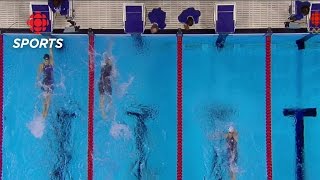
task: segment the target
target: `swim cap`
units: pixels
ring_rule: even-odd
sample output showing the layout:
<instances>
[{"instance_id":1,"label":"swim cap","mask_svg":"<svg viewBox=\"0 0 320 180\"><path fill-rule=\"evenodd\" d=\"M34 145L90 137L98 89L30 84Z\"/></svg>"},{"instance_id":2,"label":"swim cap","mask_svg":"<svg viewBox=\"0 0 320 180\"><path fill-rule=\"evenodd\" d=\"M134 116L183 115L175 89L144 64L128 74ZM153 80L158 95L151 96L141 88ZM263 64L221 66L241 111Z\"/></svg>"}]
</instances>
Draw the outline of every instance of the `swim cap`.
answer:
<instances>
[{"instance_id":1,"label":"swim cap","mask_svg":"<svg viewBox=\"0 0 320 180\"><path fill-rule=\"evenodd\" d=\"M43 58L44 59L48 60L50 57L48 54L45 54Z\"/></svg>"},{"instance_id":2,"label":"swim cap","mask_svg":"<svg viewBox=\"0 0 320 180\"><path fill-rule=\"evenodd\" d=\"M228 132L234 132L234 127L232 126L230 126L228 130Z\"/></svg>"}]
</instances>

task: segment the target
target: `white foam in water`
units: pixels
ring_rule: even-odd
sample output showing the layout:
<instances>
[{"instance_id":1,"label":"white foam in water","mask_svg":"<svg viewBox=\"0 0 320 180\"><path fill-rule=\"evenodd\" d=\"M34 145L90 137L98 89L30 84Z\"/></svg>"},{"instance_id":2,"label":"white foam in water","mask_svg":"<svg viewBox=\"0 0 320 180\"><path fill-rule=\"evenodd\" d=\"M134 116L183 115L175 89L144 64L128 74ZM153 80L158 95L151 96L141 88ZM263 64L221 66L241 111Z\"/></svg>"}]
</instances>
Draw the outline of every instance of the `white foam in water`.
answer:
<instances>
[{"instance_id":1,"label":"white foam in water","mask_svg":"<svg viewBox=\"0 0 320 180\"><path fill-rule=\"evenodd\" d=\"M37 138L41 138L43 135L45 127L45 119L41 116L43 115L36 115L32 121L28 123L27 122L27 127L33 135Z\"/></svg>"},{"instance_id":2,"label":"white foam in water","mask_svg":"<svg viewBox=\"0 0 320 180\"><path fill-rule=\"evenodd\" d=\"M208 140L213 141L220 140L225 138L225 134L227 133L223 132L211 131L212 132L208 132L207 135Z\"/></svg>"},{"instance_id":3,"label":"white foam in water","mask_svg":"<svg viewBox=\"0 0 320 180\"><path fill-rule=\"evenodd\" d=\"M109 133L110 133L111 136L116 139L124 138L126 140L131 139L132 135L131 131L130 130L128 125L123 124L113 123Z\"/></svg>"},{"instance_id":4,"label":"white foam in water","mask_svg":"<svg viewBox=\"0 0 320 180\"><path fill-rule=\"evenodd\" d=\"M116 110L113 105L112 100L105 106L105 111L107 118L108 119L112 121L112 122L115 121L116 117Z\"/></svg>"},{"instance_id":5,"label":"white foam in water","mask_svg":"<svg viewBox=\"0 0 320 180\"><path fill-rule=\"evenodd\" d=\"M125 82L119 85L119 88L117 92L120 98L121 97L122 97L126 94L129 87L132 83L134 79L133 75L132 77L131 75L130 78L129 77L128 82Z\"/></svg>"},{"instance_id":6,"label":"white foam in water","mask_svg":"<svg viewBox=\"0 0 320 180\"><path fill-rule=\"evenodd\" d=\"M65 76L61 73L60 74L60 82L55 84L55 86L64 89L62 90L66 90L65 83L64 85L65 80Z\"/></svg>"},{"instance_id":7,"label":"white foam in water","mask_svg":"<svg viewBox=\"0 0 320 180\"><path fill-rule=\"evenodd\" d=\"M112 104L112 100L110 96L111 101L110 99L109 104L108 102L105 108L106 112L109 112L111 110L113 102Z\"/></svg>"},{"instance_id":8,"label":"white foam in water","mask_svg":"<svg viewBox=\"0 0 320 180\"><path fill-rule=\"evenodd\" d=\"M230 166L231 167L229 167L232 172L235 173L239 173L239 170L237 164L234 164L232 161Z\"/></svg>"}]
</instances>

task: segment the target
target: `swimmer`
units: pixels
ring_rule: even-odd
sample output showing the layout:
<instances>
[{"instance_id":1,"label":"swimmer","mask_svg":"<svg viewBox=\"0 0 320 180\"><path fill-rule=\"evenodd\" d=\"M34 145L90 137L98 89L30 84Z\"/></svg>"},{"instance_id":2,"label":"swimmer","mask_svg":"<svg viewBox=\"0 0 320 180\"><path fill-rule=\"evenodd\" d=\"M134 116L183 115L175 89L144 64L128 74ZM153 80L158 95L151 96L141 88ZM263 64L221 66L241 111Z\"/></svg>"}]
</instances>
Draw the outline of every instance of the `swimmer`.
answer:
<instances>
[{"instance_id":1,"label":"swimmer","mask_svg":"<svg viewBox=\"0 0 320 180\"><path fill-rule=\"evenodd\" d=\"M43 77L41 85L41 89L44 91L44 95L45 99L44 100L43 111L42 115L44 119L45 119L48 114L49 107L51 99L51 96L53 92L54 87L53 70L54 61L53 56L52 48L50 48L50 56L49 54L45 54L43 58L43 61L39 66L37 77L37 82L39 82L41 76Z\"/></svg>"},{"instance_id":2,"label":"swimmer","mask_svg":"<svg viewBox=\"0 0 320 180\"><path fill-rule=\"evenodd\" d=\"M231 180L235 180L236 178L236 174L238 154L237 143L238 145L238 134L235 130L233 126L230 126L228 130L228 134L224 135L226 136L227 146L228 160L229 164Z\"/></svg>"},{"instance_id":3,"label":"swimmer","mask_svg":"<svg viewBox=\"0 0 320 180\"><path fill-rule=\"evenodd\" d=\"M105 110L104 105L105 107L105 98L106 96L108 100L108 104L111 103L112 103L111 94L112 96L111 78L112 74L112 63L110 57L106 57L104 63L101 67L101 71L100 78L98 83L98 87L100 96L100 107L103 119L107 118L106 117Z\"/></svg>"}]
</instances>

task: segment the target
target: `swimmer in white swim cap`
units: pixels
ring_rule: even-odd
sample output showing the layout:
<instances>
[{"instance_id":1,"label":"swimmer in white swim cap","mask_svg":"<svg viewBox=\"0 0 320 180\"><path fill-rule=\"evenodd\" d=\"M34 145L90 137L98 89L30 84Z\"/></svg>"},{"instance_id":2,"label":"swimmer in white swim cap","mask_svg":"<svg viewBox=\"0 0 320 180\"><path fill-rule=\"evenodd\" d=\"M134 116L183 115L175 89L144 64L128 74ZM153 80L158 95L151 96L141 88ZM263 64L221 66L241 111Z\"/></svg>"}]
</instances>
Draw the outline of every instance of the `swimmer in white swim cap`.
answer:
<instances>
[{"instance_id":1,"label":"swimmer in white swim cap","mask_svg":"<svg viewBox=\"0 0 320 180\"><path fill-rule=\"evenodd\" d=\"M231 125L228 129L229 134L230 133L234 132L234 127L232 126Z\"/></svg>"},{"instance_id":2,"label":"swimmer in white swim cap","mask_svg":"<svg viewBox=\"0 0 320 180\"><path fill-rule=\"evenodd\" d=\"M235 180L236 178L237 161L238 157L238 151L237 147L238 141L238 134L234 127L232 126L231 125L228 129L228 133L226 136L227 146L228 158L229 168L231 179L231 180Z\"/></svg>"}]
</instances>

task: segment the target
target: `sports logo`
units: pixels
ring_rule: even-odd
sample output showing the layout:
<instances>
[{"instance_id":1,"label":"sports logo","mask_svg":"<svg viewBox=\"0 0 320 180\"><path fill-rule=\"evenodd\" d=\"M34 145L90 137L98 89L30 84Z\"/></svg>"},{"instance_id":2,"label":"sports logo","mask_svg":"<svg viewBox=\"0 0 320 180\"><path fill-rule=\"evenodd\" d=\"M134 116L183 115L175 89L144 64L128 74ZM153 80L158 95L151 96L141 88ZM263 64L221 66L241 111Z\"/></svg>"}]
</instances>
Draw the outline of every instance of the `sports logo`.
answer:
<instances>
[{"instance_id":1,"label":"sports logo","mask_svg":"<svg viewBox=\"0 0 320 180\"><path fill-rule=\"evenodd\" d=\"M49 24L49 21L46 15L41 13L42 12L34 12L29 18L29 20L27 22L30 28L30 30L36 34L40 34L41 32L45 32Z\"/></svg>"}]
</instances>

